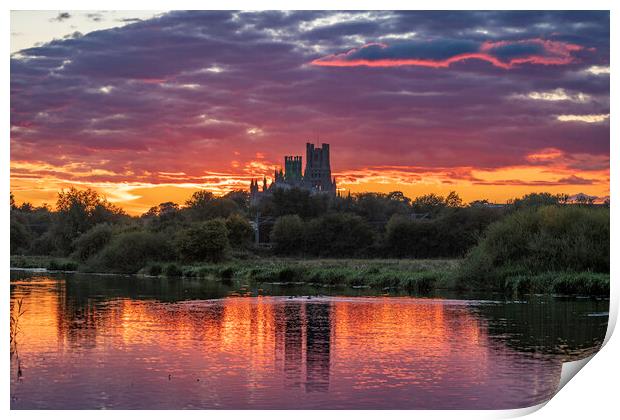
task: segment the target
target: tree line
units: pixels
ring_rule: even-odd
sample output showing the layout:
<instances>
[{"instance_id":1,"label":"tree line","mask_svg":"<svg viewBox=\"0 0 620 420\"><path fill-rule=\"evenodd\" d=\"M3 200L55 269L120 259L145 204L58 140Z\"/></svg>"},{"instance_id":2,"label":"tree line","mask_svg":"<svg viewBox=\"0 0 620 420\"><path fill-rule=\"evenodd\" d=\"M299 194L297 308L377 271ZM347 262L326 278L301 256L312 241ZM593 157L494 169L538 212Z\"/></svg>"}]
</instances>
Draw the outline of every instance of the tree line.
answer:
<instances>
[{"instance_id":1,"label":"tree line","mask_svg":"<svg viewBox=\"0 0 620 420\"><path fill-rule=\"evenodd\" d=\"M72 188L59 192L55 206L33 206L28 203L16 204L11 194L11 253L23 255L46 255L72 258L88 270L103 271L136 272L152 261L175 261L182 262L219 261L229 258L250 258L254 255L281 255L305 257L354 257L419 258L462 257L479 242L480 238L490 225L521 209L548 206L561 206L566 203L565 196L545 193L528 195L511 201L507 206L493 206L484 200L465 204L455 191L445 196L429 194L410 199L401 192L348 194L344 197L310 193L301 189L278 190L256 203L251 203L248 192L239 190L217 197L207 191L197 191L182 205L165 201L139 216L130 216L95 191ZM254 221L258 219L269 221L260 225L261 237L272 245L266 249L254 246Z\"/></svg>"}]
</instances>

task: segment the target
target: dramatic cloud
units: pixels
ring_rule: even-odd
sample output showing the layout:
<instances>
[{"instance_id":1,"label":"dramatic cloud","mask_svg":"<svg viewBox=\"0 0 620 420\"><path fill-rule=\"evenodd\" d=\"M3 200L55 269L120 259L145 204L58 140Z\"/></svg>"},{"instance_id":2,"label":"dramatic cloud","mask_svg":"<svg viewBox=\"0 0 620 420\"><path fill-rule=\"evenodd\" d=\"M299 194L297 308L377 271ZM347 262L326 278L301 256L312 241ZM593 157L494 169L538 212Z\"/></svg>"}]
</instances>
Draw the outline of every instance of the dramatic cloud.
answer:
<instances>
[{"instance_id":1,"label":"dramatic cloud","mask_svg":"<svg viewBox=\"0 0 620 420\"><path fill-rule=\"evenodd\" d=\"M456 63L472 59L485 61L497 67L504 69L510 69L516 66L526 64L549 65L566 65L576 60L575 53L584 49L583 46L563 42L538 39L527 39L512 41L493 41L479 42L464 40L411 41L389 45L384 43L374 43L339 54L326 56L312 61L313 65L322 66L345 67L361 66L378 67L415 66L438 68L446 68Z\"/></svg>"},{"instance_id":2,"label":"dramatic cloud","mask_svg":"<svg viewBox=\"0 0 620 420\"><path fill-rule=\"evenodd\" d=\"M609 14L605 12L363 12L269 11L259 12L173 12L120 27L74 35L11 55L11 187L18 200L53 202L57 189L70 185L93 186L135 213L167 199L182 201L195 189L207 188L220 193L247 186L252 177L270 176L286 154L303 154L306 140L332 144L332 165L340 187L349 190L402 190L411 195L457 189L466 199L487 198L499 201L538 189L575 194L582 191L599 196L609 195L609 76Z\"/></svg>"}]
</instances>

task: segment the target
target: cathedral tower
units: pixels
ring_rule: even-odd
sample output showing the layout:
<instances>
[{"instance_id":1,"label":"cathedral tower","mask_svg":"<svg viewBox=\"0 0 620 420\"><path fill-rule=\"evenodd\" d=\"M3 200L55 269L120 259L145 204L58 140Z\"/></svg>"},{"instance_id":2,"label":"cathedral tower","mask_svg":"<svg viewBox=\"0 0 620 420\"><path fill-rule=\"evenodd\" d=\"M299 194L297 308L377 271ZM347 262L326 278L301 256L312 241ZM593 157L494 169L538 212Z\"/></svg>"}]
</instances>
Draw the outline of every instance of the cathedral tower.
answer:
<instances>
[{"instance_id":1,"label":"cathedral tower","mask_svg":"<svg viewBox=\"0 0 620 420\"><path fill-rule=\"evenodd\" d=\"M312 188L318 191L330 192L335 193L335 185L332 181L330 162L330 153L329 144L323 143L321 147L316 147L311 143L306 143L306 166L304 174L304 183L307 187Z\"/></svg>"}]
</instances>

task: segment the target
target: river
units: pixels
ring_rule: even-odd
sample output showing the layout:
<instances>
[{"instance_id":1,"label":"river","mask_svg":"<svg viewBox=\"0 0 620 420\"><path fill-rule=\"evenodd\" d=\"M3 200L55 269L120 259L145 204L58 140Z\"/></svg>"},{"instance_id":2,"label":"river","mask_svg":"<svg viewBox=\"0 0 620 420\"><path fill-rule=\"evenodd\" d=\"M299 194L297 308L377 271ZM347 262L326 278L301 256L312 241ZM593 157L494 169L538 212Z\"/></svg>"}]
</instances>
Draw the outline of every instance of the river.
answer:
<instances>
[{"instance_id":1,"label":"river","mask_svg":"<svg viewBox=\"0 0 620 420\"><path fill-rule=\"evenodd\" d=\"M183 279L175 280L112 276L11 271L11 303L21 300L24 313L20 318L15 352L11 355L11 409L463 409L520 408L547 401L557 389L562 362L589 356L601 346L607 326L609 299L549 296L529 296L516 299L494 294L478 295L435 292L428 296L410 296L359 289L316 289L308 286L252 285Z\"/></svg>"}]
</instances>

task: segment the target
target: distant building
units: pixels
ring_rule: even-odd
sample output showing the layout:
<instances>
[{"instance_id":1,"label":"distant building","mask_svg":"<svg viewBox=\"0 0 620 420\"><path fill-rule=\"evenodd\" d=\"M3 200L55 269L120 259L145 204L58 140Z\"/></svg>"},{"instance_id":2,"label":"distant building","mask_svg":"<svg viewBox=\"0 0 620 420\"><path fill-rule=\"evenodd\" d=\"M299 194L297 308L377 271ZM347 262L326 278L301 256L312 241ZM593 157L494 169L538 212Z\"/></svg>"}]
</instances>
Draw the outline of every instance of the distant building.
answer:
<instances>
[{"instance_id":1,"label":"distant building","mask_svg":"<svg viewBox=\"0 0 620 420\"><path fill-rule=\"evenodd\" d=\"M265 196L270 194L277 189L286 189L297 188L309 191L313 194L322 193L336 195L336 179L331 175L330 156L330 148L329 144L323 143L320 148L311 143L306 143L306 165L302 175L302 156L284 156L284 172L281 168L275 170L273 181L268 186L266 177L263 177L262 188L260 188L258 180L252 178L250 188L251 201L255 203Z\"/></svg>"}]
</instances>

